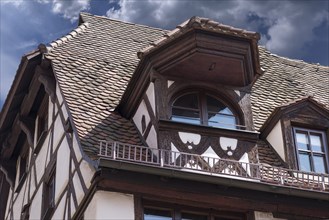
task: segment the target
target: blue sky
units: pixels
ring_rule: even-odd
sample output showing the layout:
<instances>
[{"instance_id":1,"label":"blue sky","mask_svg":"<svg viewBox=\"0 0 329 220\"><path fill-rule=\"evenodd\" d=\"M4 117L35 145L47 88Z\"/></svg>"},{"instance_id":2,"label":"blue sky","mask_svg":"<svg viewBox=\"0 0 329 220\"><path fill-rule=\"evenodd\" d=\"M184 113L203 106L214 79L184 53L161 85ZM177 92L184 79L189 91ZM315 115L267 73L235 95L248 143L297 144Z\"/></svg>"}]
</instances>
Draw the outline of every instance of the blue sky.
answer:
<instances>
[{"instance_id":1,"label":"blue sky","mask_svg":"<svg viewBox=\"0 0 329 220\"><path fill-rule=\"evenodd\" d=\"M329 26L329 0L258 0L254 1L248 0L189 0L92 0L0 0L0 108L1 108L11 85L22 55L35 49L41 43L46 44L68 33L77 26L77 20L80 11L85 11L90 13L127 21L168 29L173 29L178 24L195 15L210 18L225 24L245 29L259 32L262 38L260 44L265 46L273 53L294 59L298 59L313 63L318 63L329 66L329 36L328 32Z\"/></svg>"}]
</instances>

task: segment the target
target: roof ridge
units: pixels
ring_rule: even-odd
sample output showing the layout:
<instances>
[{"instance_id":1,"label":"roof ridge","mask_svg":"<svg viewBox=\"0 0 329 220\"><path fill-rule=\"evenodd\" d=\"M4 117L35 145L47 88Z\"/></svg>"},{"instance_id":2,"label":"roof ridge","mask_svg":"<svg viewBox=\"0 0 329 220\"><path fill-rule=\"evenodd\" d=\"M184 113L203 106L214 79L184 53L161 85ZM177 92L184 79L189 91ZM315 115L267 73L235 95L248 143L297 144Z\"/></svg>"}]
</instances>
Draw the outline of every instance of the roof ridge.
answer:
<instances>
[{"instance_id":1,"label":"roof ridge","mask_svg":"<svg viewBox=\"0 0 329 220\"><path fill-rule=\"evenodd\" d=\"M196 16L194 16L189 19L178 25L175 28L168 32L161 38L155 41L151 44L145 48L142 48L137 54L140 59L147 54L159 47L167 43L171 40L179 37L183 35L187 32L191 30L200 29L211 32L228 35L237 37L244 38L251 40L256 44L260 38L259 33L255 32L249 31L220 23L214 20Z\"/></svg>"},{"instance_id":2,"label":"roof ridge","mask_svg":"<svg viewBox=\"0 0 329 220\"><path fill-rule=\"evenodd\" d=\"M74 29L69 33L48 44L49 46L47 48L49 53L52 49L53 49L67 42L78 35L82 33L89 27L89 23L87 22L80 25L76 28Z\"/></svg>"},{"instance_id":3,"label":"roof ridge","mask_svg":"<svg viewBox=\"0 0 329 220\"><path fill-rule=\"evenodd\" d=\"M81 15L85 15L87 16L94 17L107 20L112 21L128 24L136 26L146 27L150 29L158 30L163 31L170 31L168 30L164 29L150 26L142 24L132 23L134 22L125 21L113 18L110 18L106 16L100 15L96 15L85 12L80 12Z\"/></svg>"},{"instance_id":4,"label":"roof ridge","mask_svg":"<svg viewBox=\"0 0 329 220\"><path fill-rule=\"evenodd\" d=\"M265 45L259 45L257 46L263 49L267 52L269 53L269 55L274 57L279 58L286 61L295 62L297 63L310 65L319 67L323 67L328 68L329 66L326 66L319 63L314 63L299 59L295 59L280 55L277 54L272 52L268 48L267 49Z\"/></svg>"}]
</instances>

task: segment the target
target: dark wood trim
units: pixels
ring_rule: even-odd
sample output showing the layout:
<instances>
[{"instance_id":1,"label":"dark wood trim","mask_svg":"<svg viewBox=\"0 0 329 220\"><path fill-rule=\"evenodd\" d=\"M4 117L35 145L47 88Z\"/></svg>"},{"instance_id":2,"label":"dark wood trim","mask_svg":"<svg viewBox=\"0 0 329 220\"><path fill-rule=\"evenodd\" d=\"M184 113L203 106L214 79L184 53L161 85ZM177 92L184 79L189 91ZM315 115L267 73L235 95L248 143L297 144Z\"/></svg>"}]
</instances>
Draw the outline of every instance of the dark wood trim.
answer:
<instances>
[{"instance_id":1,"label":"dark wood trim","mask_svg":"<svg viewBox=\"0 0 329 220\"><path fill-rule=\"evenodd\" d=\"M71 158L73 161L75 165L77 174L78 174L81 185L84 192L85 193L87 192L87 188L82 175L81 171L79 167L79 161L78 161L73 148L73 144L72 141L70 141L73 137L72 138L68 132L64 132L65 136L69 146L70 150L70 154ZM63 126L65 126L66 122L64 115L62 111L59 103L57 99L56 102L56 104L58 108L58 110ZM83 152L80 153L83 155Z\"/></svg>"},{"instance_id":2,"label":"dark wood trim","mask_svg":"<svg viewBox=\"0 0 329 220\"><path fill-rule=\"evenodd\" d=\"M40 74L38 78L39 81L44 85L46 93L48 94L52 101L53 102L55 102L56 98L56 81L53 75L51 68L45 68L41 65L40 65L36 67L36 72Z\"/></svg>"},{"instance_id":3,"label":"dark wood trim","mask_svg":"<svg viewBox=\"0 0 329 220\"><path fill-rule=\"evenodd\" d=\"M142 199L141 195L135 194L134 197L134 208L135 220L142 220L144 219L143 214L143 208Z\"/></svg>"},{"instance_id":4,"label":"dark wood trim","mask_svg":"<svg viewBox=\"0 0 329 220\"><path fill-rule=\"evenodd\" d=\"M144 139L146 140L152 127L152 124L156 129L158 125L158 124L155 116L150 102L146 94L145 93L143 99L147 109L148 114L150 118L150 121L147 126L143 134L142 134ZM155 109L154 110L155 112Z\"/></svg>"},{"instance_id":5,"label":"dark wood trim","mask_svg":"<svg viewBox=\"0 0 329 220\"><path fill-rule=\"evenodd\" d=\"M96 172L93 178L92 183L84 197L77 208L72 218L74 220L79 220L83 217L84 213L84 212L88 206L94 195L97 189L97 184L99 180L98 177L98 173Z\"/></svg>"},{"instance_id":6,"label":"dark wood trim","mask_svg":"<svg viewBox=\"0 0 329 220\"><path fill-rule=\"evenodd\" d=\"M33 147L34 145L34 139L33 141L34 133L34 125L35 121L34 118L29 117L25 117L21 116L20 118L19 116L19 123L20 127L25 134L28 142L29 144L29 146Z\"/></svg>"},{"instance_id":7,"label":"dark wood trim","mask_svg":"<svg viewBox=\"0 0 329 220\"><path fill-rule=\"evenodd\" d=\"M306 198L290 195L278 194L275 190L271 192L264 192L257 190L237 188L229 185L203 183L195 180L191 183L191 179L187 180L183 180L178 177L174 178L166 178L165 181L157 175L152 175L135 172L126 171L108 172L104 170L101 174L101 178L99 184L100 189L133 194L140 194L144 197L161 199L163 201L173 202L174 201L184 204L197 204L218 209L236 210L238 206L240 211L259 211L281 213L291 214L298 213L305 216L322 218L329 216L329 210L325 208L329 206L329 199L321 200Z\"/></svg>"},{"instance_id":8,"label":"dark wood trim","mask_svg":"<svg viewBox=\"0 0 329 220\"><path fill-rule=\"evenodd\" d=\"M159 123L159 130L161 131L170 130L174 130L188 132L201 134L209 136L222 136L234 138L245 141L252 141L254 142L258 140L259 134L258 132L247 131L241 130L235 130L220 128L211 127L207 126L201 125L188 124L174 121L166 120L160 120Z\"/></svg>"}]
</instances>

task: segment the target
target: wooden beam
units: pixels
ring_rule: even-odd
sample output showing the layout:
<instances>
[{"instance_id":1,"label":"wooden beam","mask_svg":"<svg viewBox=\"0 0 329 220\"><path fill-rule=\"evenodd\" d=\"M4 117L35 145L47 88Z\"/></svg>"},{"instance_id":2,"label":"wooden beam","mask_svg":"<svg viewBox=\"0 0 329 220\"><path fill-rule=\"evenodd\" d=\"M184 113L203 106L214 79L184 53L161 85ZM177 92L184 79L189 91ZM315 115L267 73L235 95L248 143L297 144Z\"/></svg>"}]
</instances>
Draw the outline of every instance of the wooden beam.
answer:
<instances>
[{"instance_id":1,"label":"wooden beam","mask_svg":"<svg viewBox=\"0 0 329 220\"><path fill-rule=\"evenodd\" d=\"M143 197L159 199L169 202L181 201L185 204L198 204L208 207L212 207L218 209L222 209L235 210L238 206L239 211L259 211L280 213L291 214L298 213L305 216L321 218L329 216L329 201L302 198L300 197L263 192L255 190L244 189L220 185L203 183L197 181L185 180L174 178L161 178L159 176L127 171L115 170L115 172L107 171L101 172L98 186L102 189L122 192L134 194L139 194Z\"/></svg>"},{"instance_id":2,"label":"wooden beam","mask_svg":"<svg viewBox=\"0 0 329 220\"><path fill-rule=\"evenodd\" d=\"M26 135L29 146L33 148L34 142L34 134L35 120L33 118L24 116L21 116L19 119L19 123L20 127L22 130Z\"/></svg>"},{"instance_id":3,"label":"wooden beam","mask_svg":"<svg viewBox=\"0 0 329 220\"><path fill-rule=\"evenodd\" d=\"M45 89L45 90L50 97L53 103L56 99L56 81L52 73L51 69L46 69L39 65L39 66L36 67L36 73L40 74L38 78L39 81L44 85Z\"/></svg>"}]
</instances>

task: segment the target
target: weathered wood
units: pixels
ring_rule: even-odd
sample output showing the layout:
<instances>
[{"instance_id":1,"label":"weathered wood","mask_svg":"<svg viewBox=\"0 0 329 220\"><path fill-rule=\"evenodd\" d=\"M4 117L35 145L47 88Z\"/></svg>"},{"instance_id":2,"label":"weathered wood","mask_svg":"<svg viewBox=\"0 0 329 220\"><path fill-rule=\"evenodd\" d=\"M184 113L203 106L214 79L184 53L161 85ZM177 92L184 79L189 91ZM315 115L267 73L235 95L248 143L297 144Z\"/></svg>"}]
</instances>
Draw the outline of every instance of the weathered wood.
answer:
<instances>
[{"instance_id":1,"label":"weathered wood","mask_svg":"<svg viewBox=\"0 0 329 220\"><path fill-rule=\"evenodd\" d=\"M191 181L167 178L165 182L160 177L139 173L133 173L128 171L110 172L103 171L98 185L102 189L135 194L138 193L144 198L159 200L169 202L178 201L185 205L193 205L198 204L207 207L211 207L222 210L257 211L292 214L299 213L305 216L323 218L329 216L329 201L322 201L304 198L298 198L293 196L270 193L253 190L249 190L225 186L204 183L193 181L193 185Z\"/></svg>"}]
</instances>

